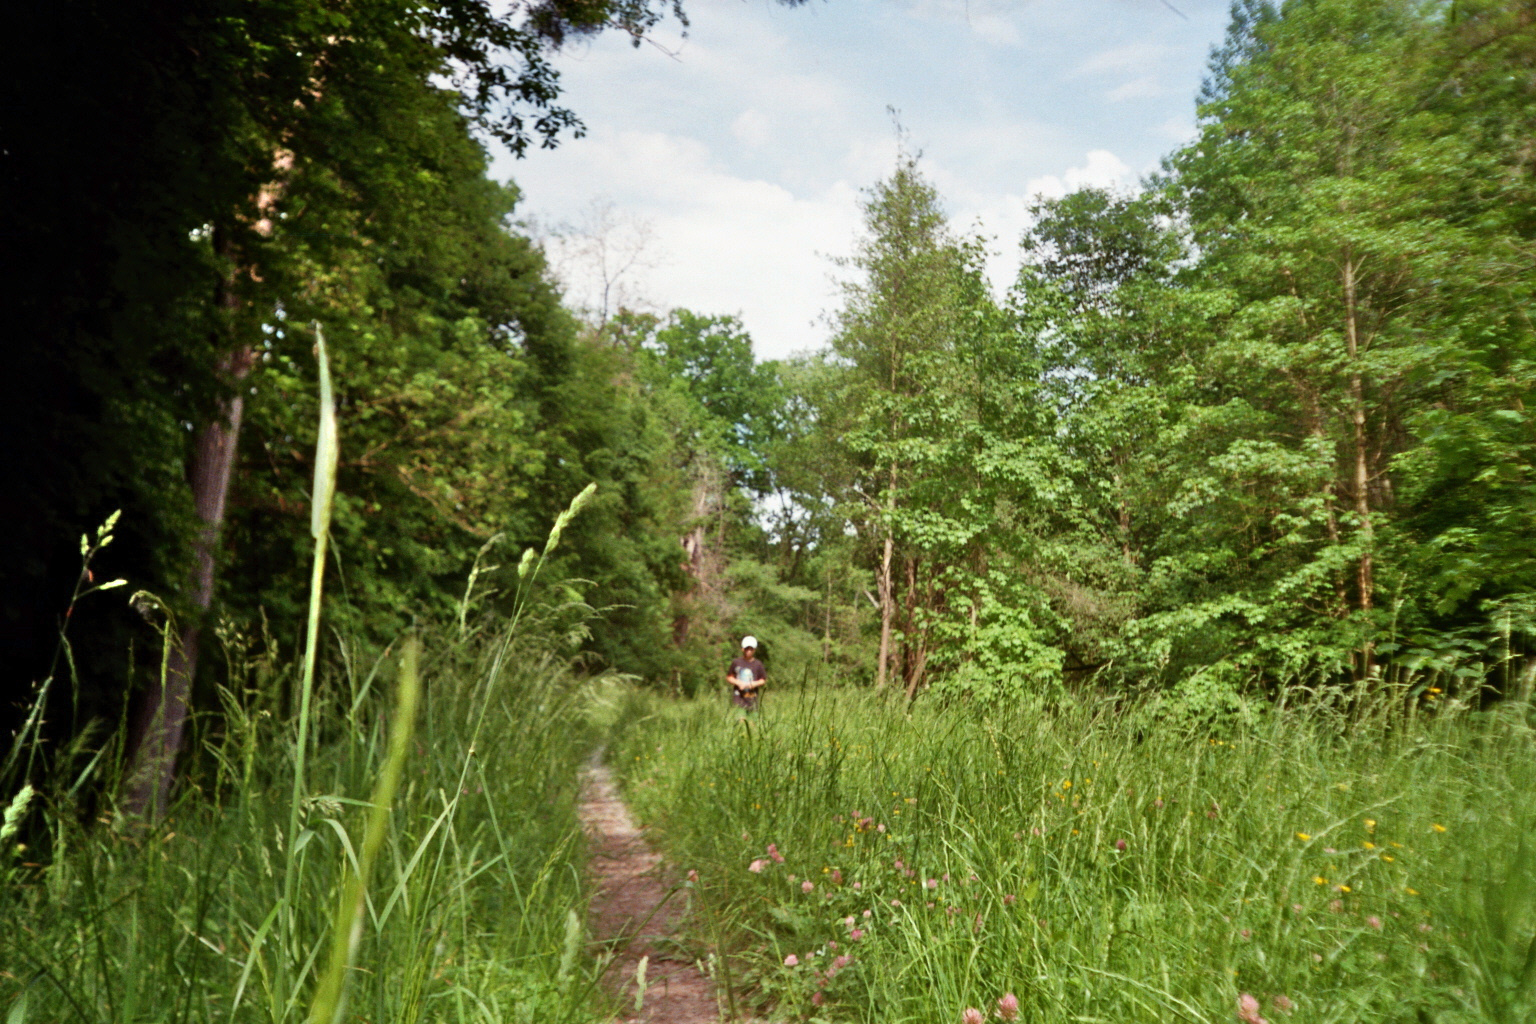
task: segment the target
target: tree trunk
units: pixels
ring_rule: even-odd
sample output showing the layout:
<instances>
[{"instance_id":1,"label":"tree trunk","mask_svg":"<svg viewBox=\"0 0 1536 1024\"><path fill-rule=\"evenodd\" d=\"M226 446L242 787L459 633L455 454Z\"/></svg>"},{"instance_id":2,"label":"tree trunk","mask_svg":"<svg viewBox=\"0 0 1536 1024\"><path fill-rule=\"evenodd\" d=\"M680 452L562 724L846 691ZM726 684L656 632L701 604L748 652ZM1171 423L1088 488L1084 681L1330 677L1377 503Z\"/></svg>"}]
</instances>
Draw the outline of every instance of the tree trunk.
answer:
<instances>
[{"instance_id":1,"label":"tree trunk","mask_svg":"<svg viewBox=\"0 0 1536 1024\"><path fill-rule=\"evenodd\" d=\"M220 402L214 418L197 433L187 470L199 526L192 546L193 564L189 596L192 608L189 617L171 643L162 678L145 692L133 727L134 751L127 779L123 810L130 815L158 818L166 810L188 712L203 621L212 604L218 551L243 414L243 397L239 389L253 367L254 351L247 345L223 356L219 364L219 377L232 387L231 394ZM227 309L233 302L227 287L221 289L220 304Z\"/></svg>"},{"instance_id":2,"label":"tree trunk","mask_svg":"<svg viewBox=\"0 0 1536 1024\"><path fill-rule=\"evenodd\" d=\"M920 639L916 621L916 612L918 608L917 583L918 557L913 556L906 559L907 602L903 646L903 667L906 679L905 696L909 703L913 700L924 675L927 653L926 643Z\"/></svg>"},{"instance_id":3,"label":"tree trunk","mask_svg":"<svg viewBox=\"0 0 1536 1024\"><path fill-rule=\"evenodd\" d=\"M877 578L878 601L880 606L881 622L876 689L883 689L887 682L889 665L894 607L891 568L894 544L892 536L888 529L884 542L882 558Z\"/></svg>"},{"instance_id":4,"label":"tree trunk","mask_svg":"<svg viewBox=\"0 0 1536 1024\"><path fill-rule=\"evenodd\" d=\"M892 577L892 563L894 547L894 524L890 520L895 508L895 491L897 475L896 463L892 461L889 470L887 497L887 520L880 567L877 579L877 585L881 615L881 631L879 647L876 689L883 689L888 680L891 650L891 641L894 613L894 589Z\"/></svg>"},{"instance_id":5,"label":"tree trunk","mask_svg":"<svg viewBox=\"0 0 1536 1024\"><path fill-rule=\"evenodd\" d=\"M1373 528L1369 488L1370 484L1370 470L1367 439L1368 428L1363 379L1360 363L1355 265L1352 252L1346 251L1342 267L1342 281L1345 303L1345 334L1350 366L1349 373L1350 411L1354 449L1353 479L1355 503L1362 543L1362 549L1357 568L1358 608L1369 613L1374 604L1373 556L1372 552ZM1368 639L1361 649L1360 677L1367 680L1372 673L1373 646Z\"/></svg>"}]
</instances>

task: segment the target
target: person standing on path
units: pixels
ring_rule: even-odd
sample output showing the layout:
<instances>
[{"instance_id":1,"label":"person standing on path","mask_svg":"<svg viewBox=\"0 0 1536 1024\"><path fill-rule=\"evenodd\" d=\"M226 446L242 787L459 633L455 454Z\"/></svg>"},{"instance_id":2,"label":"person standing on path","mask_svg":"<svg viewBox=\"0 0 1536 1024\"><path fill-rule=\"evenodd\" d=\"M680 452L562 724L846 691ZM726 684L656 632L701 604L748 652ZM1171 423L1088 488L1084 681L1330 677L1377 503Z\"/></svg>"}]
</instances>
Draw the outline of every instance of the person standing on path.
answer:
<instances>
[{"instance_id":1,"label":"person standing on path","mask_svg":"<svg viewBox=\"0 0 1536 1024\"><path fill-rule=\"evenodd\" d=\"M742 655L732 661L726 677L732 688L732 701L734 705L749 711L754 710L759 702L760 691L766 682L766 672L761 662L756 657L757 639L749 634L741 640Z\"/></svg>"}]
</instances>

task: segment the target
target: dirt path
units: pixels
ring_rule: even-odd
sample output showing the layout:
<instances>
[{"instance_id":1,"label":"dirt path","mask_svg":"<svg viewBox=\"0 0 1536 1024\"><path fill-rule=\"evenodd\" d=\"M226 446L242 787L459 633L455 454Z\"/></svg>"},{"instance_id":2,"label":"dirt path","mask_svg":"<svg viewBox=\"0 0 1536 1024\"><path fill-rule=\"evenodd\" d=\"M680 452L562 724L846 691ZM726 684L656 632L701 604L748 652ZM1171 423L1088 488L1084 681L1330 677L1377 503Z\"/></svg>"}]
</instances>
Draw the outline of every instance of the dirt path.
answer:
<instances>
[{"instance_id":1,"label":"dirt path","mask_svg":"<svg viewBox=\"0 0 1536 1024\"><path fill-rule=\"evenodd\" d=\"M600 750L593 754L584 771L580 813L591 847L589 873L594 892L589 921L596 940L613 942L615 955L604 980L622 1006L620 1020L642 1024L716 1024L721 1018L712 984L683 949L670 940L684 909L682 892L667 898L670 885L661 858L651 850L630 816ZM648 958L642 1007L636 1012L637 969L642 957Z\"/></svg>"}]
</instances>

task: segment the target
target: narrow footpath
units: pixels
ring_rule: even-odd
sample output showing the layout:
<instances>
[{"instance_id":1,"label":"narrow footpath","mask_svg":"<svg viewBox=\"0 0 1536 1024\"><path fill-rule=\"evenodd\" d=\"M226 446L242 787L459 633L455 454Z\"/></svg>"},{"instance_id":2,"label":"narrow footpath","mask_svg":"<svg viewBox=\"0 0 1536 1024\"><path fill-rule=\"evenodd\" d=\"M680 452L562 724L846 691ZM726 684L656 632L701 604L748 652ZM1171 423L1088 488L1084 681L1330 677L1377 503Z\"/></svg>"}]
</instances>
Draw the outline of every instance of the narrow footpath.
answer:
<instances>
[{"instance_id":1,"label":"narrow footpath","mask_svg":"<svg viewBox=\"0 0 1536 1024\"><path fill-rule=\"evenodd\" d=\"M617 997L621 1010L618 1019L633 1024L716 1024L721 1018L712 983L672 938L685 908L683 893L672 894L660 856L651 850L629 813L599 749L584 768L580 814L590 845L589 877L594 890L589 923L596 941L610 943L615 955L604 976L605 987ZM644 994L637 1011L637 972L642 958L647 958Z\"/></svg>"}]
</instances>

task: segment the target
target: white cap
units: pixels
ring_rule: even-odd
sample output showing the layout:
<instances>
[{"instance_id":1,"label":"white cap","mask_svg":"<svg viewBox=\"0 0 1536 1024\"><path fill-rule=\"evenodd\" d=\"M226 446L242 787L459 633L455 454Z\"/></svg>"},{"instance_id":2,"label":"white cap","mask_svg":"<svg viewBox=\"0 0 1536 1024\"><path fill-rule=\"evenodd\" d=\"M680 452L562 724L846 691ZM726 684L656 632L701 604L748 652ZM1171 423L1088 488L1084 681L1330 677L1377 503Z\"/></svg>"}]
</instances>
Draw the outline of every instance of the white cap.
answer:
<instances>
[{"instance_id":1,"label":"white cap","mask_svg":"<svg viewBox=\"0 0 1536 1024\"><path fill-rule=\"evenodd\" d=\"M741 642L741 647L744 649L757 647L757 641L754 636L748 635L743 638Z\"/></svg>"}]
</instances>

